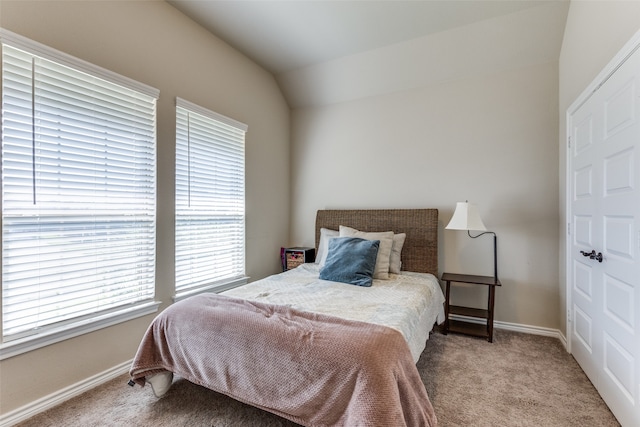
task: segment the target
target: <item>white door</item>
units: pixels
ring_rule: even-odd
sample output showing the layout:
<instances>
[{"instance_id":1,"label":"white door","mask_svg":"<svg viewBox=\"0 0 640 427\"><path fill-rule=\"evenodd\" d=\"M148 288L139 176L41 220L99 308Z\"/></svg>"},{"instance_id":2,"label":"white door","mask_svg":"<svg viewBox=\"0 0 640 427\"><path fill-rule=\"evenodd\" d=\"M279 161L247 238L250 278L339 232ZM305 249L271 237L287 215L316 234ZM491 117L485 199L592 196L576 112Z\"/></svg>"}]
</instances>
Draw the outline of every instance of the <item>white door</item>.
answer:
<instances>
[{"instance_id":1,"label":"white door","mask_svg":"<svg viewBox=\"0 0 640 427\"><path fill-rule=\"evenodd\" d=\"M636 51L621 64L583 104L569 111L568 130L570 136L568 192L571 229L568 245L570 256L567 268L570 306L570 347L572 353L614 414L623 426L640 426L640 49Z\"/></svg>"}]
</instances>

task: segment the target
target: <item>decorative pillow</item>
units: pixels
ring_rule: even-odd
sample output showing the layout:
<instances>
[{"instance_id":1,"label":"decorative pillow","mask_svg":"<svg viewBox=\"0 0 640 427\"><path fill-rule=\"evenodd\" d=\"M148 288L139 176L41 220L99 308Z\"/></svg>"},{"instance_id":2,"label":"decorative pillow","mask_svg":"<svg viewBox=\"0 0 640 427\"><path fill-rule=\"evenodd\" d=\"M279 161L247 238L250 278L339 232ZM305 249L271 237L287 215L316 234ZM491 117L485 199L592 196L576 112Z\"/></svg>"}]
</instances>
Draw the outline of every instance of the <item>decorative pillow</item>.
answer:
<instances>
[{"instance_id":1,"label":"decorative pillow","mask_svg":"<svg viewBox=\"0 0 640 427\"><path fill-rule=\"evenodd\" d=\"M394 234L393 238L392 251L390 257L390 267L389 272L391 273L400 274L401 268L401 253L406 237L406 233L401 233L399 234Z\"/></svg>"},{"instance_id":2,"label":"decorative pillow","mask_svg":"<svg viewBox=\"0 0 640 427\"><path fill-rule=\"evenodd\" d=\"M380 241L349 237L335 237L329 240L326 261L324 265L320 270L320 279L345 283L368 287L372 285L373 277Z\"/></svg>"},{"instance_id":3,"label":"decorative pillow","mask_svg":"<svg viewBox=\"0 0 640 427\"><path fill-rule=\"evenodd\" d=\"M317 262L321 268L324 265L327 257L328 243L331 238L339 236L339 231L325 228L321 228L320 233L321 231L320 239L318 247L318 251L316 255L316 264Z\"/></svg>"},{"instance_id":4,"label":"decorative pillow","mask_svg":"<svg viewBox=\"0 0 640 427\"><path fill-rule=\"evenodd\" d=\"M388 280L389 276L390 257L393 243L393 231L383 232L364 232L348 227L340 225L340 237L357 237L369 240L379 240L380 242L374 274L374 278Z\"/></svg>"}]
</instances>

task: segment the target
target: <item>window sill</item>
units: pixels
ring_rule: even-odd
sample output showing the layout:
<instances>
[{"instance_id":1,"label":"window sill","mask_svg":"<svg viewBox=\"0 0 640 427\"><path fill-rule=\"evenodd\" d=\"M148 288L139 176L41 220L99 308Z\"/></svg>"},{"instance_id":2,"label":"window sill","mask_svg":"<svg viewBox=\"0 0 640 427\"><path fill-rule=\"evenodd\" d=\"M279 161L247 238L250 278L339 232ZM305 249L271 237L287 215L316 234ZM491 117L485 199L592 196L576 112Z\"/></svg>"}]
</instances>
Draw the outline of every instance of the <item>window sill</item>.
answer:
<instances>
[{"instance_id":1,"label":"window sill","mask_svg":"<svg viewBox=\"0 0 640 427\"><path fill-rule=\"evenodd\" d=\"M243 277L220 283L220 282L198 288L193 290L187 291L177 294L173 297L173 301L176 302L201 293L209 292L220 293L227 290L240 286L247 284L249 277L245 276Z\"/></svg>"},{"instance_id":2,"label":"window sill","mask_svg":"<svg viewBox=\"0 0 640 427\"><path fill-rule=\"evenodd\" d=\"M43 347L75 337L124 322L158 312L161 301L151 301L128 308L70 324L38 334L18 339L0 344L0 360L6 359Z\"/></svg>"}]
</instances>

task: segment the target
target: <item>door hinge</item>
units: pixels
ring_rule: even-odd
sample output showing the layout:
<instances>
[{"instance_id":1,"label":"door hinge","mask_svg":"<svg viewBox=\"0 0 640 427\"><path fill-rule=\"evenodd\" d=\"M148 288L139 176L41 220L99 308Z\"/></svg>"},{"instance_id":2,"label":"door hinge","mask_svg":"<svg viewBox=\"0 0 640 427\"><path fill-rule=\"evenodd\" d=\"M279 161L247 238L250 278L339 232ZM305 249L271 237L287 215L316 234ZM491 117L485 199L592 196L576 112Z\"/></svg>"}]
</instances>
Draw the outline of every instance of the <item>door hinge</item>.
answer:
<instances>
[{"instance_id":1,"label":"door hinge","mask_svg":"<svg viewBox=\"0 0 640 427\"><path fill-rule=\"evenodd\" d=\"M570 135L567 139L568 143L568 148L571 148L571 137Z\"/></svg>"},{"instance_id":2,"label":"door hinge","mask_svg":"<svg viewBox=\"0 0 640 427\"><path fill-rule=\"evenodd\" d=\"M567 223L567 235L569 235L570 237L571 233L571 223Z\"/></svg>"},{"instance_id":3,"label":"door hinge","mask_svg":"<svg viewBox=\"0 0 640 427\"><path fill-rule=\"evenodd\" d=\"M569 308L567 311L567 322L571 322L571 311Z\"/></svg>"}]
</instances>

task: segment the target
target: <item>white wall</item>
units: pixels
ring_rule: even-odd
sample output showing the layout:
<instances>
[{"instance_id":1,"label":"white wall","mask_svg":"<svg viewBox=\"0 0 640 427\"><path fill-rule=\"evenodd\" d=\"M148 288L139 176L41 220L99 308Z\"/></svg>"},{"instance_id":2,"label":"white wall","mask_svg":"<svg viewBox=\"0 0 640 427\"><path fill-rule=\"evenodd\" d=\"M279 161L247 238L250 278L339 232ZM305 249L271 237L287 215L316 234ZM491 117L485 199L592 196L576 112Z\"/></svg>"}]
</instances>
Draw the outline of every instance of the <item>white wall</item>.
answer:
<instances>
[{"instance_id":1,"label":"white wall","mask_svg":"<svg viewBox=\"0 0 640 427\"><path fill-rule=\"evenodd\" d=\"M175 96L180 97L248 124L246 147L247 266L247 273L254 280L279 271L279 247L287 243L289 204L289 195L285 189L289 174L289 109L273 76L200 27L163 1L15 1L1 0L0 5L0 25L4 28L159 89L158 116L158 171L157 296L167 306L173 294L173 226L175 135ZM152 317L148 316L4 360L0 362L0 414L4 414L133 358L139 341Z\"/></svg>"},{"instance_id":2,"label":"white wall","mask_svg":"<svg viewBox=\"0 0 640 427\"><path fill-rule=\"evenodd\" d=\"M468 200L477 204L487 227L498 234L499 270L503 287L496 292L496 320L558 329L559 325L558 310L558 267L557 136L558 122L557 99L557 62L551 62L403 91L325 106L294 109L292 115L292 216L291 240L293 244L313 245L315 211L326 208L409 208L432 207L440 209L440 271L491 275L493 268L492 240L490 236L470 240L464 232L444 231L457 201ZM455 301L480 306L486 303L486 290L466 289L452 294Z\"/></svg>"},{"instance_id":3,"label":"white wall","mask_svg":"<svg viewBox=\"0 0 640 427\"><path fill-rule=\"evenodd\" d=\"M559 167L560 247L559 251L560 257L559 279L560 283L560 314L562 329L566 334L566 259L565 233L567 221L566 213L566 111L571 104L634 34L640 30L640 1L614 1L610 0L594 1L575 0L571 2L567 20L559 63Z\"/></svg>"}]
</instances>

